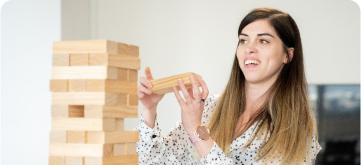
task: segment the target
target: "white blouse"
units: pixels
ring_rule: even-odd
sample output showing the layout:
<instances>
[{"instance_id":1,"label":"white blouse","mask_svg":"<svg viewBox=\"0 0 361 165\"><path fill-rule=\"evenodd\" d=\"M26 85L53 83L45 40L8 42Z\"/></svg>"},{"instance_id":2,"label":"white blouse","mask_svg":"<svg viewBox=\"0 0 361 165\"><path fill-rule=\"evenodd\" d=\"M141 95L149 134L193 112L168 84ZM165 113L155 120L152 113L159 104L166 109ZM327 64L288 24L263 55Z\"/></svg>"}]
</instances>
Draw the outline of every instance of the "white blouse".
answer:
<instances>
[{"instance_id":1,"label":"white blouse","mask_svg":"<svg viewBox=\"0 0 361 165\"><path fill-rule=\"evenodd\" d=\"M201 158L196 149L190 142L188 139L188 135L184 129L181 121L177 121L175 128L172 128L169 134L165 137L161 136L161 131L156 117L155 122L155 127L152 129L145 124L145 120L141 117L139 125L133 130L139 130L139 142L137 142L137 152L139 156L139 164L149 165L150 164L189 164L196 165L200 164L207 165L231 165L235 164L244 165L258 165L262 163L262 160L256 162L253 158L257 154L257 150L259 149L264 138L264 136L259 139L255 138L252 144L243 152L241 148L246 144L257 124L256 122L242 135L240 136L231 143L230 152L227 156L218 145L214 142L213 146L207 156ZM209 120L221 94L219 93L207 97L201 121L203 125L207 125ZM313 137L311 159L314 159L315 155L322 149L316 140L314 135ZM274 162L273 164L277 165L280 162ZM306 165L311 163L304 161ZM318 146L316 152L316 144ZM269 137L268 134L266 141Z\"/></svg>"}]
</instances>

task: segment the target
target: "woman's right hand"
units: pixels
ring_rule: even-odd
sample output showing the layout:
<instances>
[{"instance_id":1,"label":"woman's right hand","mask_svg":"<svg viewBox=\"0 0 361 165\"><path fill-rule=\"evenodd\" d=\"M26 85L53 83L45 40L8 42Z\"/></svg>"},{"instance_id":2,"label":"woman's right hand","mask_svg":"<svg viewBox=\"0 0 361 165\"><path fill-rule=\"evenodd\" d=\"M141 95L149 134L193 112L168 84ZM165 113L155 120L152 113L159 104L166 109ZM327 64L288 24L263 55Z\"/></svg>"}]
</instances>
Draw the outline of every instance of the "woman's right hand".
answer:
<instances>
[{"instance_id":1,"label":"woman's right hand","mask_svg":"<svg viewBox=\"0 0 361 165\"><path fill-rule=\"evenodd\" d=\"M149 67L146 67L145 70L145 78L143 77L139 77L139 81L140 85L138 87L138 97L140 101L146 109L152 109L158 105L159 101L163 98L165 94L159 94L151 93L153 92L149 89L153 86L152 85L149 81L154 80Z\"/></svg>"}]
</instances>

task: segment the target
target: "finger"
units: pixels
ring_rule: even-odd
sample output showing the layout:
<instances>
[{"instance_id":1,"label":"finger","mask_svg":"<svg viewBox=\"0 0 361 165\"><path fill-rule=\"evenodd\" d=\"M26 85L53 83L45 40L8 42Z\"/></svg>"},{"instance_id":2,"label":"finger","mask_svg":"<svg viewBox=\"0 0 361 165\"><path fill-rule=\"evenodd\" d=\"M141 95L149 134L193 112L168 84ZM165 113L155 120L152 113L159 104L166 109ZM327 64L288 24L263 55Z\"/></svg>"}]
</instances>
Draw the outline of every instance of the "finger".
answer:
<instances>
[{"instance_id":1,"label":"finger","mask_svg":"<svg viewBox=\"0 0 361 165\"><path fill-rule=\"evenodd\" d=\"M187 91L192 99L194 99L193 93L193 89L191 88L190 87Z\"/></svg>"},{"instance_id":2,"label":"finger","mask_svg":"<svg viewBox=\"0 0 361 165\"><path fill-rule=\"evenodd\" d=\"M187 106L185 102L181 96L180 95L178 91L177 87L174 86L173 89L175 95L178 102L181 107L183 107Z\"/></svg>"},{"instance_id":3,"label":"finger","mask_svg":"<svg viewBox=\"0 0 361 165\"><path fill-rule=\"evenodd\" d=\"M148 88L151 88L152 87L152 83L151 85L150 81L147 80L143 77L139 77L139 83L144 86Z\"/></svg>"},{"instance_id":4,"label":"finger","mask_svg":"<svg viewBox=\"0 0 361 165\"><path fill-rule=\"evenodd\" d=\"M199 77L199 81L202 88L202 98L205 99L208 97L209 91L205 82L201 77Z\"/></svg>"},{"instance_id":5,"label":"finger","mask_svg":"<svg viewBox=\"0 0 361 165\"><path fill-rule=\"evenodd\" d=\"M194 99L198 100L201 99L201 93L198 86L197 82L192 74L190 77L190 80L193 88L194 94Z\"/></svg>"},{"instance_id":6,"label":"finger","mask_svg":"<svg viewBox=\"0 0 361 165\"><path fill-rule=\"evenodd\" d=\"M144 96L143 92L142 94L141 92L139 95L138 93L138 98L143 98Z\"/></svg>"},{"instance_id":7,"label":"finger","mask_svg":"<svg viewBox=\"0 0 361 165\"><path fill-rule=\"evenodd\" d=\"M149 67L147 66L145 69L145 76L147 80L154 80L153 76L152 75Z\"/></svg>"},{"instance_id":8,"label":"finger","mask_svg":"<svg viewBox=\"0 0 361 165\"><path fill-rule=\"evenodd\" d=\"M179 86L181 89L184 97L186 101L186 103L191 103L192 99L191 99L187 90L183 82L183 80L179 79L178 82Z\"/></svg>"},{"instance_id":9,"label":"finger","mask_svg":"<svg viewBox=\"0 0 361 165\"><path fill-rule=\"evenodd\" d=\"M150 94L148 95L152 94L152 91L146 88L142 85L139 85L138 88L138 92L141 93Z\"/></svg>"}]
</instances>

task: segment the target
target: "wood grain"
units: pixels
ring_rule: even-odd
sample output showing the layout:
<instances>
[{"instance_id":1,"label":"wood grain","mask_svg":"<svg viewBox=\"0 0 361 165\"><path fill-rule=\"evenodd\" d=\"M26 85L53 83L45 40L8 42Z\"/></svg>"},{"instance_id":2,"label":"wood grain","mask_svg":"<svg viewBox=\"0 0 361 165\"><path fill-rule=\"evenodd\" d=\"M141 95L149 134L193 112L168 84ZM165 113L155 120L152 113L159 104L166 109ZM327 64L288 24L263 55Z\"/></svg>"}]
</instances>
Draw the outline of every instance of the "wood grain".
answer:
<instances>
[{"instance_id":1,"label":"wood grain","mask_svg":"<svg viewBox=\"0 0 361 165\"><path fill-rule=\"evenodd\" d=\"M110 105L94 105L90 104L84 106L84 117L87 118L138 118L138 106L120 105L114 105L116 106Z\"/></svg>"},{"instance_id":2,"label":"wood grain","mask_svg":"<svg viewBox=\"0 0 361 165\"><path fill-rule=\"evenodd\" d=\"M118 68L114 67L106 66L53 66L52 69L52 79L118 79Z\"/></svg>"},{"instance_id":3,"label":"wood grain","mask_svg":"<svg viewBox=\"0 0 361 165\"><path fill-rule=\"evenodd\" d=\"M124 131L111 131L107 132L95 131L88 131L87 134L87 143L96 144L106 144L119 143L134 142L138 142L139 140L139 131L137 130L126 131L122 130Z\"/></svg>"},{"instance_id":4,"label":"wood grain","mask_svg":"<svg viewBox=\"0 0 361 165\"><path fill-rule=\"evenodd\" d=\"M182 79L184 84L187 89L192 88L192 85L190 81L190 76L193 75L197 83L198 87L200 86L199 79L200 76L194 73L191 72L185 73L168 77L158 79L150 81L153 86L152 87L150 90L154 93L159 94L164 94L173 92L173 86L176 86L179 92L181 90L178 84L178 79Z\"/></svg>"},{"instance_id":5,"label":"wood grain","mask_svg":"<svg viewBox=\"0 0 361 165\"><path fill-rule=\"evenodd\" d=\"M72 105L83 105L91 104L112 105L127 105L127 94L117 93L97 92L53 92L52 95L52 104L55 105L63 104Z\"/></svg>"}]
</instances>

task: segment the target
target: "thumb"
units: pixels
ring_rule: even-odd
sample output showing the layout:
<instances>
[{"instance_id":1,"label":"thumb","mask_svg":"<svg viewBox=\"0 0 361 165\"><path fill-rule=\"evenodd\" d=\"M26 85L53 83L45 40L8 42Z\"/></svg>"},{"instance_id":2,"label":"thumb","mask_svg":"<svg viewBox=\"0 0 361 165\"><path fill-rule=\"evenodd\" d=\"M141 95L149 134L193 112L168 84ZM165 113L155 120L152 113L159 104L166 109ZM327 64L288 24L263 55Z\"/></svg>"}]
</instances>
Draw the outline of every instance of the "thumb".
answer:
<instances>
[{"instance_id":1,"label":"thumb","mask_svg":"<svg viewBox=\"0 0 361 165\"><path fill-rule=\"evenodd\" d=\"M147 80L154 80L153 76L152 75L149 67L147 66L145 69L145 76Z\"/></svg>"}]
</instances>

